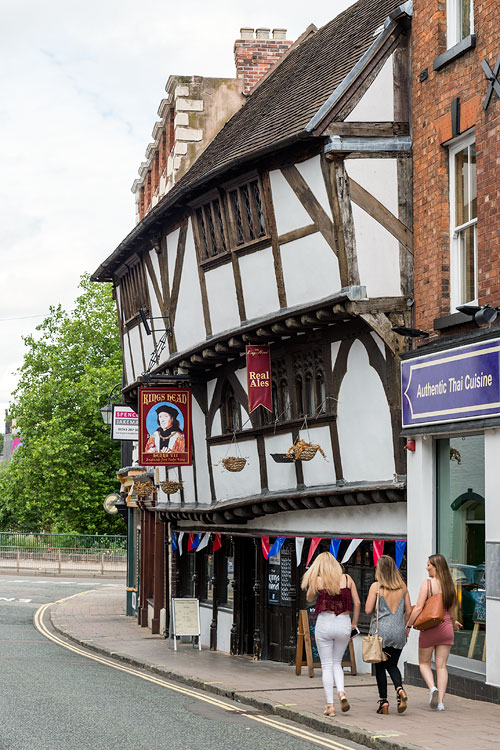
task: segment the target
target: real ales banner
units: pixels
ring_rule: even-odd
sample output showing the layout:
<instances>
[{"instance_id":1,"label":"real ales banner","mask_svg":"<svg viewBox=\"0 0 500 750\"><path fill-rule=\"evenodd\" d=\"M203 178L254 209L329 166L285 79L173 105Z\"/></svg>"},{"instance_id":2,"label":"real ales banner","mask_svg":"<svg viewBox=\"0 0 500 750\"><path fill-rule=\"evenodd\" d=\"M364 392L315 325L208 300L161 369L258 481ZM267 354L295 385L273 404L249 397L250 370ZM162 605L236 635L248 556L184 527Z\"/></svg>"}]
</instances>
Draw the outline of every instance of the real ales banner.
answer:
<instances>
[{"instance_id":1,"label":"real ales banner","mask_svg":"<svg viewBox=\"0 0 500 750\"><path fill-rule=\"evenodd\" d=\"M139 463L143 466L180 466L192 464L191 400L191 390L186 388L139 388Z\"/></svg>"},{"instance_id":2,"label":"real ales banner","mask_svg":"<svg viewBox=\"0 0 500 750\"><path fill-rule=\"evenodd\" d=\"M261 405L270 412L273 410L270 354L269 346L246 345L246 349L249 413L252 413L257 407Z\"/></svg>"}]
</instances>

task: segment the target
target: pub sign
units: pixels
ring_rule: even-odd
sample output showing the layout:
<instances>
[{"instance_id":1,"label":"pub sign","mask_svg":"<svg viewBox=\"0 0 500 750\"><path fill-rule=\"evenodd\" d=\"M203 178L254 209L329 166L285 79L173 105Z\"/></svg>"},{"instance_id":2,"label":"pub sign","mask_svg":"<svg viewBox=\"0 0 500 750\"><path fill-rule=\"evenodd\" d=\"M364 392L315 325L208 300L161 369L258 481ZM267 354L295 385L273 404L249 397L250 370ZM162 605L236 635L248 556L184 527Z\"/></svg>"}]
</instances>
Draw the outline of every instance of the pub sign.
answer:
<instances>
[{"instance_id":1,"label":"pub sign","mask_svg":"<svg viewBox=\"0 0 500 750\"><path fill-rule=\"evenodd\" d=\"M192 400L191 388L139 388L139 463L143 466L184 466L192 464L192 429L191 422Z\"/></svg>"}]
</instances>

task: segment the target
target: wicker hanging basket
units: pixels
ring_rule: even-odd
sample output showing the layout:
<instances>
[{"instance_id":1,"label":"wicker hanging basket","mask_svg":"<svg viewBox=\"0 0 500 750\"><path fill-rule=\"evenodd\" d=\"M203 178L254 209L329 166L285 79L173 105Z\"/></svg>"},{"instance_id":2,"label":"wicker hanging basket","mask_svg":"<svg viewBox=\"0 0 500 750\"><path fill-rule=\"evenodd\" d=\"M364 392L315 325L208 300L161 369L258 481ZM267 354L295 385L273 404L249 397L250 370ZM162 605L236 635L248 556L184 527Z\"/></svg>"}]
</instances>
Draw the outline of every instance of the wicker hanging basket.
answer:
<instances>
[{"instance_id":1,"label":"wicker hanging basket","mask_svg":"<svg viewBox=\"0 0 500 750\"><path fill-rule=\"evenodd\" d=\"M134 488L139 498L140 497L146 497L152 494L154 487L151 481L138 481L134 483Z\"/></svg>"},{"instance_id":2,"label":"wicker hanging basket","mask_svg":"<svg viewBox=\"0 0 500 750\"><path fill-rule=\"evenodd\" d=\"M222 463L225 469L231 472L240 472L245 466L247 462L247 458L231 456L222 459Z\"/></svg>"},{"instance_id":3,"label":"wicker hanging basket","mask_svg":"<svg viewBox=\"0 0 500 750\"><path fill-rule=\"evenodd\" d=\"M163 492L167 494L175 494L181 489L183 485L183 481L173 481L167 479L167 480L160 482L160 486Z\"/></svg>"},{"instance_id":4,"label":"wicker hanging basket","mask_svg":"<svg viewBox=\"0 0 500 750\"><path fill-rule=\"evenodd\" d=\"M325 460L327 460L325 454L321 447L317 444L313 444L299 439L293 446L291 446L286 455L293 458L293 462L300 461L309 461L313 459L318 451L319 451Z\"/></svg>"}]
</instances>

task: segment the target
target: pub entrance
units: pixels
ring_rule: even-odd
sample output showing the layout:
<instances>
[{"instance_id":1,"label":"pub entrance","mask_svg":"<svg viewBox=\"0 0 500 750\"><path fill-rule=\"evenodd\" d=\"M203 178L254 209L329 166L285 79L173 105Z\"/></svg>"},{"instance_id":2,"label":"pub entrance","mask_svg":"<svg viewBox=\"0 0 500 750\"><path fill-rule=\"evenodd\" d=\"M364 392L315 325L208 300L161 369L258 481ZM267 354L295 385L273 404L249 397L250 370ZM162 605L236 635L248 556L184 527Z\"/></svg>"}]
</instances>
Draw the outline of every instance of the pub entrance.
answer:
<instances>
[{"instance_id":1,"label":"pub entrance","mask_svg":"<svg viewBox=\"0 0 500 750\"><path fill-rule=\"evenodd\" d=\"M265 600L266 622L266 658L271 660L292 663L295 654L297 617L296 608L297 597L296 592L297 582L296 577L295 554L292 548L292 540L287 540L278 554L267 560L264 567L265 573L265 588L266 596Z\"/></svg>"}]
</instances>

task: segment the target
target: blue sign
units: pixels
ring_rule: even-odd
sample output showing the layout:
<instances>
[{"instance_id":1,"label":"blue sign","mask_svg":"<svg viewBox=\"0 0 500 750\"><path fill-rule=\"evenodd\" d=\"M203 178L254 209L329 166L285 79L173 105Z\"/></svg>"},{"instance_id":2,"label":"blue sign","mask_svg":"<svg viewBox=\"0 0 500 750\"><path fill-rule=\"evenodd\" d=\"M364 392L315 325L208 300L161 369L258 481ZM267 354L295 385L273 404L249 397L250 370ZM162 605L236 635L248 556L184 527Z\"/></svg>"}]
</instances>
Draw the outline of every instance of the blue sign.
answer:
<instances>
[{"instance_id":1,"label":"blue sign","mask_svg":"<svg viewBox=\"0 0 500 750\"><path fill-rule=\"evenodd\" d=\"M500 415L500 338L423 356L403 361L401 370L402 382L402 413L403 427L440 423L494 416Z\"/></svg>"}]
</instances>

